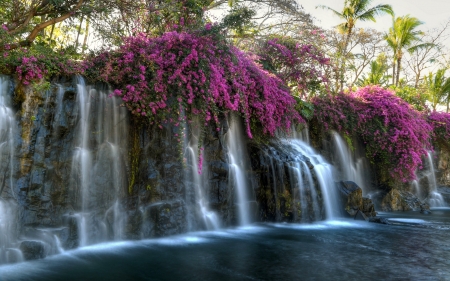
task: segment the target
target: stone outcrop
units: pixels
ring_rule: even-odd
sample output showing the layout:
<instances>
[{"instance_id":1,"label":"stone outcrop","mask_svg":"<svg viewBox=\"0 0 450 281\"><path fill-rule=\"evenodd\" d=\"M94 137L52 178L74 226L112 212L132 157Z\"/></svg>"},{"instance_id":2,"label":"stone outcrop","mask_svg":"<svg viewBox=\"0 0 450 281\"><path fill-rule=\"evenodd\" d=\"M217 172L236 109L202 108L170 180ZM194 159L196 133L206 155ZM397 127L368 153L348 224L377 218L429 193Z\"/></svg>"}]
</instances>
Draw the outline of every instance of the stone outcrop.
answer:
<instances>
[{"instance_id":1,"label":"stone outcrop","mask_svg":"<svg viewBox=\"0 0 450 281\"><path fill-rule=\"evenodd\" d=\"M374 205L371 199L362 197L362 189L355 183L351 181L341 181L336 183L337 188L341 197L340 199L342 207L350 217L357 219L364 219L376 216Z\"/></svg>"},{"instance_id":2,"label":"stone outcrop","mask_svg":"<svg viewBox=\"0 0 450 281\"><path fill-rule=\"evenodd\" d=\"M40 241L23 241L20 245L20 249L22 252L23 256L25 260L32 260L41 259L45 257L46 257L45 248L44 243Z\"/></svg>"},{"instance_id":3,"label":"stone outcrop","mask_svg":"<svg viewBox=\"0 0 450 281\"><path fill-rule=\"evenodd\" d=\"M450 150L446 148L442 148L437 152L438 157L437 178L438 185L443 186L450 186Z\"/></svg>"},{"instance_id":4,"label":"stone outcrop","mask_svg":"<svg viewBox=\"0 0 450 281\"><path fill-rule=\"evenodd\" d=\"M200 211L195 180L189 166L187 149L180 141L180 136L187 132L185 143L196 138L188 124L185 131L174 125L165 124L162 128L133 119L125 108L106 100L108 91L104 84L91 87L80 86L80 82L61 80L46 92L35 92L31 90L24 96L24 101L16 107L13 153L0 163L0 203L5 206L14 205L14 219L18 222L10 232L20 238L13 247L22 249L25 259L35 259L84 245L110 240L151 238L177 234L189 231L208 229ZM250 166L245 172L249 187L248 194L252 201L249 205L252 221L287 222L309 222L325 219L325 208L320 187L311 161L281 142L257 142L248 140L243 144L248 151ZM238 224L236 188L230 179L226 140L229 125L226 117L222 115L219 131L208 127L202 136L204 168L201 178L208 209L218 216L224 227ZM347 204L352 211L360 211L366 216L372 216L374 211L371 202L350 194ZM83 109L78 100L84 90L87 107ZM80 136L83 126L87 127L84 141ZM87 161L89 165L82 166L82 161ZM303 188L298 188L301 180ZM12 245L0 245L6 248ZM11 85L11 96L14 89Z\"/></svg>"},{"instance_id":5,"label":"stone outcrop","mask_svg":"<svg viewBox=\"0 0 450 281\"><path fill-rule=\"evenodd\" d=\"M382 200L381 205L381 210L389 212L390 211L412 211L429 210L429 207L421 202L415 195L408 191L404 191L393 189L386 194Z\"/></svg>"},{"instance_id":6,"label":"stone outcrop","mask_svg":"<svg viewBox=\"0 0 450 281\"><path fill-rule=\"evenodd\" d=\"M281 143L274 142L269 145L250 143L249 150L252 167L252 171L255 194L259 207L259 220L264 221L309 222L324 219L325 213L320 189L313 169L314 167L306 156L301 156L300 159L295 159L291 156L295 154L290 147ZM301 166L303 176L308 169L311 174L311 178L305 177L302 185L304 189L300 191L293 181L296 177L293 175L296 165L299 161L305 163ZM304 200L299 199L303 192Z\"/></svg>"}]
</instances>

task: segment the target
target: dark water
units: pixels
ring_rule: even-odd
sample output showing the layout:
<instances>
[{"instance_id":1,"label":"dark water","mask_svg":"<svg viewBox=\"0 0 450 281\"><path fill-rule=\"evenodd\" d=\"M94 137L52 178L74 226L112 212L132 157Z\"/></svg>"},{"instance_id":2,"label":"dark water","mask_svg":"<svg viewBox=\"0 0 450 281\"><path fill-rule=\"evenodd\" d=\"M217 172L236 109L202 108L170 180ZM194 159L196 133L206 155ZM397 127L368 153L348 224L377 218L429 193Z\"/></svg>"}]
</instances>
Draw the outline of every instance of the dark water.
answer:
<instances>
[{"instance_id":1,"label":"dark water","mask_svg":"<svg viewBox=\"0 0 450 281\"><path fill-rule=\"evenodd\" d=\"M72 251L42 260L11 265L0 266L0 280L160 280L450 280L450 209L445 209L433 210L433 215L425 216L416 212L380 214L389 218L392 225L387 225L353 221L335 221L306 225L278 224L266 224L243 228L213 232L192 233L169 238L140 241L101 244Z\"/></svg>"}]
</instances>

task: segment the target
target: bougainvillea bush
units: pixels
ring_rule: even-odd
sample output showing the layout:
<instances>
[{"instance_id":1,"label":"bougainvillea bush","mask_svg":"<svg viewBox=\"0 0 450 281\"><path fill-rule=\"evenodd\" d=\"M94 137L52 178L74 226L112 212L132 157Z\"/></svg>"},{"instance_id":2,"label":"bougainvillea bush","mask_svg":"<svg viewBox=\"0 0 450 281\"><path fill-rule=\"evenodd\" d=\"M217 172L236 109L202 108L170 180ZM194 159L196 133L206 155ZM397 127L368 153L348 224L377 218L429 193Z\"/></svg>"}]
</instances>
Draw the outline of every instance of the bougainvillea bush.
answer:
<instances>
[{"instance_id":1,"label":"bougainvillea bush","mask_svg":"<svg viewBox=\"0 0 450 281\"><path fill-rule=\"evenodd\" d=\"M89 76L111 84L114 88L114 94L121 97L133 115L143 116L160 126L166 123L178 124L181 120L180 111L188 118L196 116L204 120L205 125L217 123L220 113L237 112L244 118L248 136L252 138L251 123L257 120L264 133L273 135L277 129L290 130L292 122L304 122L295 108L295 102L288 89L279 78L262 69L255 61L253 57L229 45L214 32L212 25L207 25L204 31L188 33L184 32L168 32L159 37L152 37L142 34L126 38L123 45L117 50L104 52L92 58L89 62L91 66L86 73Z\"/></svg>"},{"instance_id":2,"label":"bougainvillea bush","mask_svg":"<svg viewBox=\"0 0 450 281\"><path fill-rule=\"evenodd\" d=\"M55 51L48 46L38 45L34 45L29 48L20 48L12 50L8 50L8 48L1 53L2 58L0 60L0 73L10 75L15 75L19 83L26 86L33 84L39 83L44 79L49 80L52 76L56 75L71 76L77 74L83 74L88 66L88 64L82 61L76 61L72 59L70 53L63 51Z\"/></svg>"},{"instance_id":3,"label":"bougainvillea bush","mask_svg":"<svg viewBox=\"0 0 450 281\"><path fill-rule=\"evenodd\" d=\"M328 80L325 74L325 70L330 67L330 59L324 56L322 52L314 46L301 44L295 40L290 38L275 38L261 42L258 52L261 61L264 67L277 75L294 90L293 94L303 98L309 95L313 95L320 91L328 91Z\"/></svg>"},{"instance_id":4,"label":"bougainvillea bush","mask_svg":"<svg viewBox=\"0 0 450 281\"><path fill-rule=\"evenodd\" d=\"M446 145L448 149L450 146L447 141L450 139L450 113L438 112L435 111L430 113L428 117L428 121L431 126L433 130L432 135L433 141L441 145Z\"/></svg>"},{"instance_id":5,"label":"bougainvillea bush","mask_svg":"<svg viewBox=\"0 0 450 281\"><path fill-rule=\"evenodd\" d=\"M432 129L423 115L389 90L376 86L368 86L351 93L315 98L313 102L316 110L315 117L326 129L334 129L344 133L361 137L365 144L367 157L383 171L388 172L393 179L405 182L415 179L415 171L422 163L421 157L427 154L427 149L431 149L429 134Z\"/></svg>"}]
</instances>

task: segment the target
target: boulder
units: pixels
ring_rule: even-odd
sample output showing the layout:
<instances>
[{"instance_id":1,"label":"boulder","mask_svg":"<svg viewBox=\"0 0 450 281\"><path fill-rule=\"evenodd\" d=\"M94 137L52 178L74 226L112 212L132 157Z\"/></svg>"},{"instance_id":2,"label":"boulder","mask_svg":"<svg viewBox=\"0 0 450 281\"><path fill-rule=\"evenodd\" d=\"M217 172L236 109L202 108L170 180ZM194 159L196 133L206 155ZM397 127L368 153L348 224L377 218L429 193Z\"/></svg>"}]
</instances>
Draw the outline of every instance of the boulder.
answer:
<instances>
[{"instance_id":1,"label":"boulder","mask_svg":"<svg viewBox=\"0 0 450 281\"><path fill-rule=\"evenodd\" d=\"M46 257L45 250L45 246L43 242L39 241L34 241L30 240L32 241L25 241L21 242L20 246L20 250L22 251L24 259L27 260L34 260L41 259Z\"/></svg>"},{"instance_id":2,"label":"boulder","mask_svg":"<svg viewBox=\"0 0 450 281\"><path fill-rule=\"evenodd\" d=\"M363 203L362 212L368 217L375 217L376 215L375 207L374 204L371 199L363 197Z\"/></svg>"},{"instance_id":3,"label":"boulder","mask_svg":"<svg viewBox=\"0 0 450 281\"><path fill-rule=\"evenodd\" d=\"M339 191L341 204L348 215L356 219L360 219L362 218L365 220L370 217L376 216L374 205L371 199L362 197L362 189L355 183L351 181L341 181L336 183L337 188Z\"/></svg>"},{"instance_id":4,"label":"boulder","mask_svg":"<svg viewBox=\"0 0 450 281\"><path fill-rule=\"evenodd\" d=\"M424 203L420 205L420 212L421 214L425 214L428 215L432 213L430 209L430 206L428 204Z\"/></svg>"},{"instance_id":5,"label":"boulder","mask_svg":"<svg viewBox=\"0 0 450 281\"><path fill-rule=\"evenodd\" d=\"M385 224L389 224L388 220L387 218L379 217L371 217L370 219L369 217L369 222L376 223Z\"/></svg>"},{"instance_id":6,"label":"boulder","mask_svg":"<svg viewBox=\"0 0 450 281\"><path fill-rule=\"evenodd\" d=\"M421 209L422 204L416 196L410 192L406 191L402 191L395 189L391 189L385 196L382 200L381 205L382 211L409 211L413 210L416 211Z\"/></svg>"}]
</instances>

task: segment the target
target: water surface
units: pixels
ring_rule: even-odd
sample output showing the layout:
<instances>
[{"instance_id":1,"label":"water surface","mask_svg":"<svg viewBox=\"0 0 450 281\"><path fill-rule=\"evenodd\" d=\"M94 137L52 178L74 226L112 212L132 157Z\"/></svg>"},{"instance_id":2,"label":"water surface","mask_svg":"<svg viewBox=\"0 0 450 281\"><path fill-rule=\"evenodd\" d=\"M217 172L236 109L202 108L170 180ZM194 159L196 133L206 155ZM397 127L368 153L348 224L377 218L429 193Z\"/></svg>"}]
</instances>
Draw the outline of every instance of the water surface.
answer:
<instances>
[{"instance_id":1,"label":"water surface","mask_svg":"<svg viewBox=\"0 0 450 281\"><path fill-rule=\"evenodd\" d=\"M149 240L106 243L82 248L42 260L11 265L0 266L0 280L160 280L450 280L450 209L433 209L433 215L422 215L417 212L384 213L380 215L390 219L391 225L378 224L348 220L327 221L313 224L263 224L228 230L208 232L197 232L173 237Z\"/></svg>"}]
</instances>

